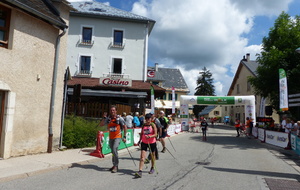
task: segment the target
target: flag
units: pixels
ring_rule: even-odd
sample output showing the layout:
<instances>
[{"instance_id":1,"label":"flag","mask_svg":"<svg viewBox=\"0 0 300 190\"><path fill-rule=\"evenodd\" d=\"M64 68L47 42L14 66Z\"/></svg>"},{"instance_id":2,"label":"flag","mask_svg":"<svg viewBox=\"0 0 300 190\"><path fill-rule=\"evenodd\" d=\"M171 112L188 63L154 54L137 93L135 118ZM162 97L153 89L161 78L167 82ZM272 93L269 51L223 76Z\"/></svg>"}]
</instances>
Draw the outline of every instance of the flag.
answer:
<instances>
[{"instance_id":1,"label":"flag","mask_svg":"<svg viewBox=\"0 0 300 190\"><path fill-rule=\"evenodd\" d=\"M154 101L154 89L152 85L151 86L151 113L154 114L154 106L155 108Z\"/></svg>"},{"instance_id":2,"label":"flag","mask_svg":"<svg viewBox=\"0 0 300 190\"><path fill-rule=\"evenodd\" d=\"M288 109L288 96L287 81L286 74L284 69L279 69L279 84L280 106L280 111L287 111Z\"/></svg>"},{"instance_id":3,"label":"flag","mask_svg":"<svg viewBox=\"0 0 300 190\"><path fill-rule=\"evenodd\" d=\"M175 114L175 89L172 85L172 114Z\"/></svg>"}]
</instances>

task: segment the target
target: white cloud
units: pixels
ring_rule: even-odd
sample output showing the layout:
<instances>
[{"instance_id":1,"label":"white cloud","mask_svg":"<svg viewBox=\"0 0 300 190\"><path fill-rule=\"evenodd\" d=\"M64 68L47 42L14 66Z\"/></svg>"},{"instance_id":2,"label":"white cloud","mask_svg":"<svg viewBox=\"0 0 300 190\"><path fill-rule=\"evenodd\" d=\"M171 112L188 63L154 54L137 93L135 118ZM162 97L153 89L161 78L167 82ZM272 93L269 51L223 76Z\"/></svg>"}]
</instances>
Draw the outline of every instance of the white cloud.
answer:
<instances>
[{"instance_id":1,"label":"white cloud","mask_svg":"<svg viewBox=\"0 0 300 190\"><path fill-rule=\"evenodd\" d=\"M132 12L155 20L156 23L149 39L149 58L152 62L156 62L167 67L179 67L190 89L192 95L196 86L196 80L201 70L204 66L212 72L217 95L226 95L231 83L237 67L240 61L246 53L251 53L251 60L256 60L255 55L260 52L260 45L248 45L248 40L244 36L250 32L253 27L253 21L255 16L280 14L282 10L287 10L289 3L293 0L288 0L284 1L280 0L255 0L251 1L247 0L221 0L217 1L197 0L163 0L141 0L133 4Z\"/></svg>"},{"instance_id":2,"label":"white cloud","mask_svg":"<svg viewBox=\"0 0 300 190\"><path fill-rule=\"evenodd\" d=\"M95 0L67 0L70 2L90 2Z\"/></svg>"}]
</instances>

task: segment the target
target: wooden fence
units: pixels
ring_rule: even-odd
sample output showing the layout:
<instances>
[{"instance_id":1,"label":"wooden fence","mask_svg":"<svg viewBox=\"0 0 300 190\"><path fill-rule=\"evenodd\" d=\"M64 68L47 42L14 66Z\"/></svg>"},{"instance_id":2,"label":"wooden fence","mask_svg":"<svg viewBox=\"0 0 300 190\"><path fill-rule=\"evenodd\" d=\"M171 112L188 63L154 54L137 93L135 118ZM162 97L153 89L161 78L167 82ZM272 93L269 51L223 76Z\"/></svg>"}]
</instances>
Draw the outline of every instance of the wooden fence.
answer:
<instances>
[{"instance_id":1,"label":"wooden fence","mask_svg":"<svg viewBox=\"0 0 300 190\"><path fill-rule=\"evenodd\" d=\"M67 103L66 104L66 115L70 115L73 114L77 116L90 117L98 118L102 117L103 113L105 112L109 113L109 107L110 105L106 103L96 103L98 102L90 103L77 103L69 102ZM118 111L117 109L117 114L121 115L124 112L128 113L131 112L131 106L127 105L120 104L116 104Z\"/></svg>"}]
</instances>

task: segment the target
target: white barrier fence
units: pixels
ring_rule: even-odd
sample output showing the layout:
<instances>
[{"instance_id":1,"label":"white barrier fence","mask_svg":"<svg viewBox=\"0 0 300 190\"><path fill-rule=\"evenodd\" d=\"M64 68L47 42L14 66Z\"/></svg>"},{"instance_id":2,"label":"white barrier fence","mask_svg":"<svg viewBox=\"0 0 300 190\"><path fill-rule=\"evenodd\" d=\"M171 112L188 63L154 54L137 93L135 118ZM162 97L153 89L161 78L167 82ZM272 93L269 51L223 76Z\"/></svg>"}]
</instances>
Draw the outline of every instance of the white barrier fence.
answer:
<instances>
[{"instance_id":1,"label":"white barrier fence","mask_svg":"<svg viewBox=\"0 0 300 190\"><path fill-rule=\"evenodd\" d=\"M181 124L173 124L169 125L169 126L167 130L167 134L170 136L173 136L177 134L182 131ZM133 131L134 145L137 146L139 139L140 141L140 137L141 129L143 128L134 128Z\"/></svg>"},{"instance_id":2,"label":"white barrier fence","mask_svg":"<svg viewBox=\"0 0 300 190\"><path fill-rule=\"evenodd\" d=\"M285 148L288 144L288 134L286 133L274 131L266 130L261 128L253 127L252 131L252 135L257 138L263 142L277 146Z\"/></svg>"}]
</instances>

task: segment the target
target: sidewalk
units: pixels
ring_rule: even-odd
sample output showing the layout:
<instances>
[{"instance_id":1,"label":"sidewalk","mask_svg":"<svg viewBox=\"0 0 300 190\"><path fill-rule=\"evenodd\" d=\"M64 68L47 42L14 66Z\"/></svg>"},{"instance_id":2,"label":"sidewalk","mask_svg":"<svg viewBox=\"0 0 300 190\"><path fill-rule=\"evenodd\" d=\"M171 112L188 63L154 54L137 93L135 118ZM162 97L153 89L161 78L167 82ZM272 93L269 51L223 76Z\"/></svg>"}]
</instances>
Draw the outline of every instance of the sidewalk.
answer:
<instances>
[{"instance_id":1,"label":"sidewalk","mask_svg":"<svg viewBox=\"0 0 300 190\"><path fill-rule=\"evenodd\" d=\"M20 178L24 178L35 175L43 173L50 171L53 171L68 168L72 166L72 164L86 164L100 161L104 159L110 159L112 154L105 155L105 158L100 158L88 155L96 149L94 148L85 148L83 149L73 149L61 151L54 151L51 153L47 153L10 158L5 160L0 160L0 183L3 182L12 180ZM125 150L124 149L119 151L121 152Z\"/></svg>"}]
</instances>

